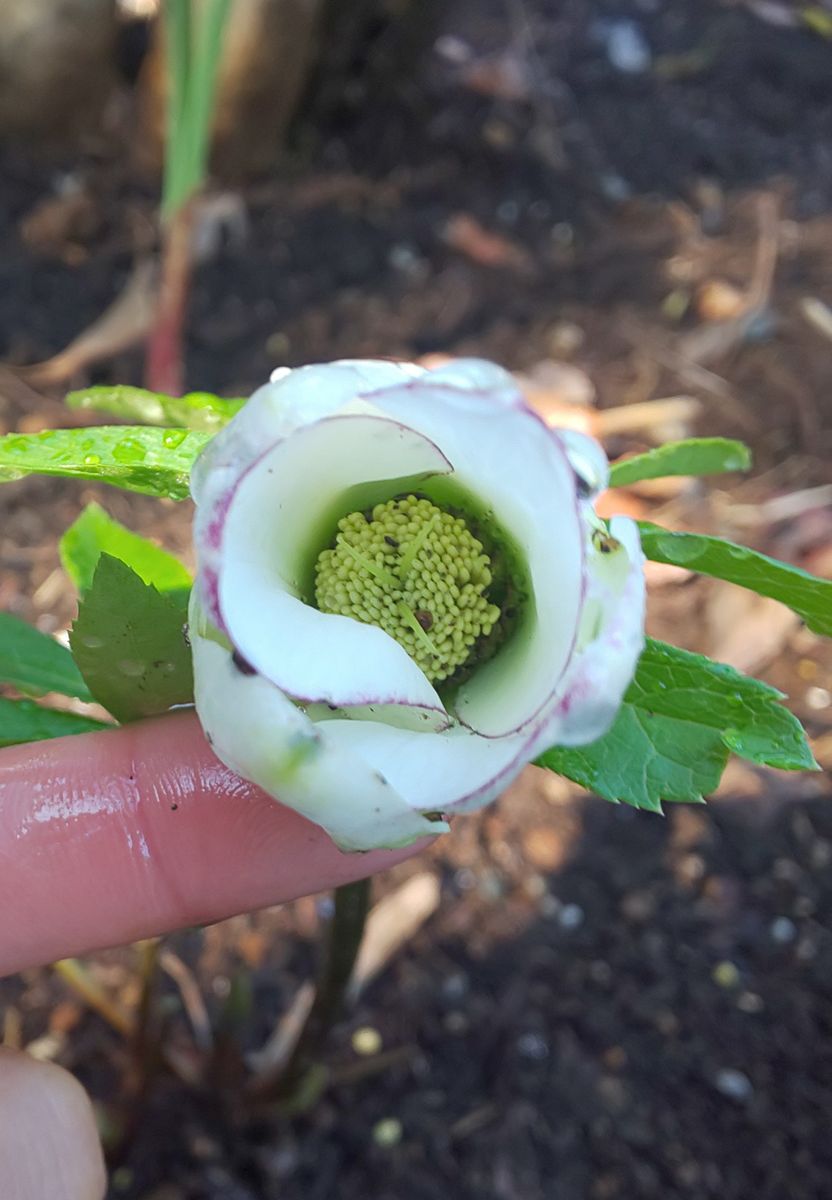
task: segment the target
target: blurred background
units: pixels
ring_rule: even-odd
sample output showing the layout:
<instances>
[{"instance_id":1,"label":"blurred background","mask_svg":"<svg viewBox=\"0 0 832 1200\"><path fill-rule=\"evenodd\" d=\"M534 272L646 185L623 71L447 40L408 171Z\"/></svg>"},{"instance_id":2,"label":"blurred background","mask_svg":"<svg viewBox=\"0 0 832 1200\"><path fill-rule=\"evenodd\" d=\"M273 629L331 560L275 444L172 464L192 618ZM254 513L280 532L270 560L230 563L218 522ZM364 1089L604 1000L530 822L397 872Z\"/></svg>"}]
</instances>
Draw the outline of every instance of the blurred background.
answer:
<instances>
[{"instance_id":1,"label":"blurred background","mask_svg":"<svg viewBox=\"0 0 832 1200\"><path fill-rule=\"evenodd\" d=\"M616 495L607 509L735 538L828 577L832 565L832 5L780 0L232 0L214 124L210 185L198 201L185 353L187 387L246 396L276 367L341 357L485 355L511 368L546 419L594 432L613 456L693 433L741 437L755 450L754 478L652 481ZM329 900L314 898L166 940L157 991L168 1063L140 1093L125 1086L129 1054L117 1019L48 968L0 983L0 1034L72 1069L93 1095L112 1162L111 1196L135 1200L419 1200L629 1200L652 1197L815 1200L832 1195L832 786L832 653L787 610L721 583L650 564L650 632L764 677L788 693L826 773L795 777L734 762L709 807L676 807L663 818L610 805L533 768L485 815L464 820L427 855L379 880L361 985L324 1053L325 1083L292 1107L251 1113L238 1101L241 1071L268 1071L286 1014L299 1011ZM0 433L83 422L61 405L66 389L94 383L140 383L153 308L165 81L154 0L3 0L0 22ZM76 598L57 558L57 539L89 499L189 560L190 506L35 477L0 490L0 607L55 633L71 623ZM100 956L85 968L117 1013L134 1014L141 992L142 954L128 949Z\"/></svg>"}]
</instances>

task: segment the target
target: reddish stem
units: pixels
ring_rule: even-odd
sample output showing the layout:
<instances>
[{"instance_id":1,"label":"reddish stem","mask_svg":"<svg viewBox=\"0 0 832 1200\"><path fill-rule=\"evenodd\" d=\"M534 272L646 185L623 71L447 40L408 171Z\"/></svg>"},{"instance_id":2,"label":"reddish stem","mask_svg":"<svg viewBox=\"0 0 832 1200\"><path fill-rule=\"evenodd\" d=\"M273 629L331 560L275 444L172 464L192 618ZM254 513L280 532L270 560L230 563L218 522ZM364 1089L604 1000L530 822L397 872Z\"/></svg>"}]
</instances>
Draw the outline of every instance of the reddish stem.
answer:
<instances>
[{"instance_id":1,"label":"reddish stem","mask_svg":"<svg viewBox=\"0 0 832 1200\"><path fill-rule=\"evenodd\" d=\"M192 266L191 237L194 215L193 202L188 202L175 212L165 226L162 240L161 273L157 319L147 343L145 363L145 384L148 389L164 394L178 396L183 394L185 382L184 357L184 330Z\"/></svg>"}]
</instances>

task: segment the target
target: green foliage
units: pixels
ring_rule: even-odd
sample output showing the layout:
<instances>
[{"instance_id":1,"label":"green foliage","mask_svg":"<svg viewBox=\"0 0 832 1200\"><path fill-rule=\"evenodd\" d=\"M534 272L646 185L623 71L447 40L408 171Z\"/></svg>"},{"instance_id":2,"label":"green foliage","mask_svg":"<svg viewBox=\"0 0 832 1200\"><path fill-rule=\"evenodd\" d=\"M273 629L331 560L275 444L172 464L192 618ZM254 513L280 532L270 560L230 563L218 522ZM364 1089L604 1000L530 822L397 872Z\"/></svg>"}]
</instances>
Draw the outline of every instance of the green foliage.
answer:
<instances>
[{"instance_id":1,"label":"green foliage","mask_svg":"<svg viewBox=\"0 0 832 1200\"><path fill-rule=\"evenodd\" d=\"M9 685L26 694L37 695L53 692L86 700L92 698L69 651L52 637L42 633L25 622L9 614L0 613L0 683Z\"/></svg>"},{"instance_id":2,"label":"green foliage","mask_svg":"<svg viewBox=\"0 0 832 1200\"><path fill-rule=\"evenodd\" d=\"M746 547L715 537L690 533L672 532L647 522L638 522L645 556L655 561L677 565L742 586L756 593L779 601L800 615L810 630L821 635L832 636L832 582L818 578L799 568L784 563Z\"/></svg>"},{"instance_id":3,"label":"green foliage","mask_svg":"<svg viewBox=\"0 0 832 1200\"><path fill-rule=\"evenodd\" d=\"M244 404L246 399L229 399L202 392L193 392L180 397L170 396L125 385L92 387L68 393L66 403L71 409L103 413L143 425L177 427L203 432L216 432L231 420Z\"/></svg>"},{"instance_id":4,"label":"green foliage","mask_svg":"<svg viewBox=\"0 0 832 1200\"><path fill-rule=\"evenodd\" d=\"M60 539L60 554L63 565L80 593L84 593L91 585L100 556L105 553L129 566L145 584L152 584L160 593L190 588L191 575L180 561L158 546L128 529L112 518L97 503L90 503Z\"/></svg>"},{"instance_id":5,"label":"green foliage","mask_svg":"<svg viewBox=\"0 0 832 1200\"><path fill-rule=\"evenodd\" d=\"M192 657L185 637L186 607L182 593L163 595L124 563L105 553L100 556L91 586L82 599L70 636L72 652L93 697L122 723L165 712L174 706L193 703Z\"/></svg>"},{"instance_id":6,"label":"green foliage","mask_svg":"<svg viewBox=\"0 0 832 1200\"><path fill-rule=\"evenodd\" d=\"M799 722L780 702L782 693L725 665L649 638L619 715L607 735L592 744L576 748L553 747L537 762L612 800L660 812L662 801L698 801L717 786L730 751L759 764L790 770L810 769L816 766Z\"/></svg>"},{"instance_id":7,"label":"green foliage","mask_svg":"<svg viewBox=\"0 0 832 1200\"><path fill-rule=\"evenodd\" d=\"M104 426L92 428L51 430L33 434L10 434L0 438L0 482L14 480L33 473L81 478L114 485L124 489L179 500L187 497L190 470L196 457L210 438L210 434L178 429L157 429L140 426Z\"/></svg>"},{"instance_id":8,"label":"green foliage","mask_svg":"<svg viewBox=\"0 0 832 1200\"><path fill-rule=\"evenodd\" d=\"M70 712L60 711L46 708L29 700L13 700L0 697L0 747L109 728L102 722Z\"/></svg>"},{"instance_id":9,"label":"green foliage","mask_svg":"<svg viewBox=\"0 0 832 1200\"><path fill-rule=\"evenodd\" d=\"M167 118L167 137L163 191L163 216L169 217L188 200L204 181L215 92L216 77L224 30L231 0L167 0L162 8L169 87Z\"/></svg>"},{"instance_id":10,"label":"green foliage","mask_svg":"<svg viewBox=\"0 0 832 1200\"><path fill-rule=\"evenodd\" d=\"M669 476L700 476L748 469L751 464L751 453L747 446L736 440L721 438L694 438L668 443L646 453L618 461L610 467L610 486L624 486L643 480Z\"/></svg>"}]
</instances>

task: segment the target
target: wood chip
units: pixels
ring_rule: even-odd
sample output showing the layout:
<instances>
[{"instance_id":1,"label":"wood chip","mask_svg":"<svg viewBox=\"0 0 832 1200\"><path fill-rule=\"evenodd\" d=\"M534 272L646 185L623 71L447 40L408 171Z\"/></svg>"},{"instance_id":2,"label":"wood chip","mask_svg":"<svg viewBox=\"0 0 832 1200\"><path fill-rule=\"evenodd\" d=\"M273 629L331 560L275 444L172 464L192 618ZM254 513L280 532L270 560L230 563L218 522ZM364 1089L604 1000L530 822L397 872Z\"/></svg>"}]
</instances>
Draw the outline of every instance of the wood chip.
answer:
<instances>
[{"instance_id":1,"label":"wood chip","mask_svg":"<svg viewBox=\"0 0 832 1200\"><path fill-rule=\"evenodd\" d=\"M432 872L422 872L408 879L395 891L383 898L372 910L368 918L365 933L348 991L348 997L353 1003L370 982L379 974L395 955L416 933L438 908L440 897L439 879Z\"/></svg>"}]
</instances>

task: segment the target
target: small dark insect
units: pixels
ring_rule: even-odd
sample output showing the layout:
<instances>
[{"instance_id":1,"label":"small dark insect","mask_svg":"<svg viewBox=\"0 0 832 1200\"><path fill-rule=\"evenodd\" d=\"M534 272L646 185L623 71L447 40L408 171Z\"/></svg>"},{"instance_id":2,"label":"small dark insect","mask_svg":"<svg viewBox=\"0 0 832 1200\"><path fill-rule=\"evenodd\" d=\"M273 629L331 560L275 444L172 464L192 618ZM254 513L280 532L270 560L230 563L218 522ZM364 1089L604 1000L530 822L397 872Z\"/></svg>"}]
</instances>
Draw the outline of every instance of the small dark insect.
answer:
<instances>
[{"instance_id":1,"label":"small dark insect","mask_svg":"<svg viewBox=\"0 0 832 1200\"><path fill-rule=\"evenodd\" d=\"M394 548L398 549L400 545L399 541L393 537L389 535L385 535L384 540L387 544Z\"/></svg>"},{"instance_id":2,"label":"small dark insect","mask_svg":"<svg viewBox=\"0 0 832 1200\"><path fill-rule=\"evenodd\" d=\"M620 548L620 542L616 539L605 533L597 529L593 535L593 544L598 551L603 554L608 554Z\"/></svg>"},{"instance_id":3,"label":"small dark insect","mask_svg":"<svg viewBox=\"0 0 832 1200\"><path fill-rule=\"evenodd\" d=\"M418 623L424 631L428 631L432 628L433 622L433 615L427 610L421 609L416 611L414 615Z\"/></svg>"}]
</instances>

